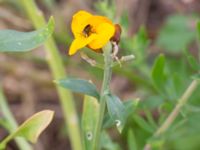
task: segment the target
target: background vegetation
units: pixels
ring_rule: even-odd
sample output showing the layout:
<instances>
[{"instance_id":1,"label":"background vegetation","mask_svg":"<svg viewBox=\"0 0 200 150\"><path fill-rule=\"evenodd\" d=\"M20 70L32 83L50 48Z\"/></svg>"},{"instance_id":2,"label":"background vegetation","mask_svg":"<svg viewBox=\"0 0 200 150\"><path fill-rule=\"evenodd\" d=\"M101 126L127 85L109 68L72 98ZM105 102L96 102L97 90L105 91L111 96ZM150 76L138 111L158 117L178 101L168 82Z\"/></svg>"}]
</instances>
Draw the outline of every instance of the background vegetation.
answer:
<instances>
[{"instance_id":1,"label":"background vegetation","mask_svg":"<svg viewBox=\"0 0 200 150\"><path fill-rule=\"evenodd\" d=\"M70 0L38 0L37 4L44 14L46 18L53 15L55 20L56 26L54 37L59 48L68 76L75 77L80 77L94 82L100 88L103 73L101 69L92 67L82 59L79 54L73 57L67 56L68 47L72 40L72 35L70 29L71 16L77 11L81 9L87 10L97 14L104 15L111 19L122 26L122 32L119 56L134 54L136 59L121 66L116 66L113 70L113 77L111 83L111 90L123 100L135 100L135 108L129 113L128 120L121 135L116 129L109 127L107 130L109 134L105 134L102 140L105 150L141 150L148 143L152 144L155 149L166 150L200 150L200 128L199 124L200 118L200 94L198 85L182 108L178 116L167 131L158 138L153 138L155 133L174 109L177 103L193 80L198 80L199 76L199 43L200 27L197 23L199 17L200 3L196 0L171 0L167 1L161 0L128 0L122 1L118 0L114 1ZM23 122L27 117L40 110L47 109L51 109L55 111L55 116L53 122L42 135L39 141L35 146L35 150L57 150L70 149L68 137L68 131L65 127L57 93L54 86L52 74L50 72L44 56L43 46L34 51L26 53L0 53L0 74L3 90L7 98L12 111L19 123ZM33 27L31 21L27 18L24 8L18 0L0 0L0 29L14 29L22 31L33 31ZM82 95L76 94L74 99L79 115L82 111L83 98ZM0 119L0 140L2 140L8 133L2 125ZM14 141L8 144L8 149L14 150L18 149ZM86 49L91 57L101 60L102 58ZM3 117L0 110L0 117Z\"/></svg>"}]
</instances>

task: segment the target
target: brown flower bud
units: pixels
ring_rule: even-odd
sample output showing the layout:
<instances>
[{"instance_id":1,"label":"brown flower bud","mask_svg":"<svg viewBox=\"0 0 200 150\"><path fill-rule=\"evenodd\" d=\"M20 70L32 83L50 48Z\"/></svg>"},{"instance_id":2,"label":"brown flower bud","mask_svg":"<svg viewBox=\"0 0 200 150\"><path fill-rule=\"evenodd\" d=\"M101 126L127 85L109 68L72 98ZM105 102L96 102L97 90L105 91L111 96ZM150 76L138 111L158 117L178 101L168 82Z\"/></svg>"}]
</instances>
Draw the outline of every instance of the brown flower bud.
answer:
<instances>
[{"instance_id":1,"label":"brown flower bud","mask_svg":"<svg viewBox=\"0 0 200 150\"><path fill-rule=\"evenodd\" d=\"M120 40L121 32L121 28L119 24L115 24L115 31L114 35L111 39L111 41L113 41L117 43L118 44Z\"/></svg>"}]
</instances>

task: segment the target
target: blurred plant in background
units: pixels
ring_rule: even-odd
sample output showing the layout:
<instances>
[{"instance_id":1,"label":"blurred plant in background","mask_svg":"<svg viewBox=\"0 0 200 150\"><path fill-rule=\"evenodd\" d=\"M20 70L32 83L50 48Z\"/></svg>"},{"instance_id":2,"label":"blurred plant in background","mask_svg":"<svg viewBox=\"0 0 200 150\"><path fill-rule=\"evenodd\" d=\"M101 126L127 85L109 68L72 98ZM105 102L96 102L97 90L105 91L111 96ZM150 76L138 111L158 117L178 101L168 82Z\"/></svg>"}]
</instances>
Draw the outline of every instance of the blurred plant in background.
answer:
<instances>
[{"instance_id":1,"label":"blurred plant in background","mask_svg":"<svg viewBox=\"0 0 200 150\"><path fill-rule=\"evenodd\" d=\"M147 22L140 26L136 33L132 28L138 22L129 14L130 10L119 10L118 2L113 0L106 0L102 1L80 1L81 5L81 9L94 10L97 14L105 16L112 20L112 21L121 25L122 31L118 57L131 54L135 55L135 59L126 63L122 63L122 66L116 64L113 70L113 79L111 82L111 89L119 95L126 109L127 120L121 133L118 133L109 117L108 113L105 114L103 126L105 130L102 134L101 142L104 150L140 150L149 148L150 144L152 149L167 150L199 150L200 146L199 142L200 138L199 118L200 114L199 101L200 94L198 93L199 88L196 83L199 77L199 44L200 26L198 22L199 16L197 13L184 12L179 11L179 13L170 12L163 23L158 27L156 31L152 31ZM83 75L83 77L96 83L98 89L103 75L103 71L100 66L96 68L89 65L84 61L80 59L78 55L73 58L66 57L66 42L69 46L72 40L69 26L66 26L66 22L69 23L72 15L76 8L71 8L80 2L66 1L44 0L37 3L47 16L52 14L55 16L56 28L54 36L61 52L63 60L70 76L78 76ZM85 96L83 101L81 101L79 95L75 95L75 102L80 115L84 101L83 109L83 117L81 123L90 140L91 134L87 132L93 124L95 113L94 107L98 111L97 101L94 97ZM46 64L43 57L31 54L11 55L6 56L26 60L38 65L42 68L46 68ZM8 5L9 9L13 9L19 11L23 14L24 10L18 1L12 0L3 0L1 8ZM168 125L161 133L160 130L168 117L179 104L181 105L175 120ZM103 63L103 57L85 48L83 51L90 58L94 59L101 64ZM179 1L169 2L180 11L184 5L179 6ZM155 2L151 0L152 5L156 3L161 7L161 2L166 3L163 1ZM188 94L187 90L193 80L196 84L190 88ZM64 13L61 12L62 5L66 5ZM186 99L186 103L180 103L181 99ZM126 0L127 4L132 4L134 2ZM27 22L28 29L32 26ZM60 132L64 132L59 125ZM65 144L69 144L63 140ZM70 131L67 131L68 136ZM181 1L180 3L186 3Z\"/></svg>"}]
</instances>

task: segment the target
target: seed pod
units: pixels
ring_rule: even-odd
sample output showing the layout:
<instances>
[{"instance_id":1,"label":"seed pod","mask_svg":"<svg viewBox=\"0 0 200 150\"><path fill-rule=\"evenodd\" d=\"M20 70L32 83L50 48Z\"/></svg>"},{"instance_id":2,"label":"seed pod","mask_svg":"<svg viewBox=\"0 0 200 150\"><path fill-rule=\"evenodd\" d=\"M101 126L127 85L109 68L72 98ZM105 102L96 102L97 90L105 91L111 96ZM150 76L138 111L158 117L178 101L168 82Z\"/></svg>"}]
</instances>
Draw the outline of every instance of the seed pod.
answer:
<instances>
[{"instance_id":1,"label":"seed pod","mask_svg":"<svg viewBox=\"0 0 200 150\"><path fill-rule=\"evenodd\" d=\"M114 35L111 39L111 41L113 41L117 43L118 44L120 40L121 32L121 28L119 24L115 24L115 31Z\"/></svg>"}]
</instances>

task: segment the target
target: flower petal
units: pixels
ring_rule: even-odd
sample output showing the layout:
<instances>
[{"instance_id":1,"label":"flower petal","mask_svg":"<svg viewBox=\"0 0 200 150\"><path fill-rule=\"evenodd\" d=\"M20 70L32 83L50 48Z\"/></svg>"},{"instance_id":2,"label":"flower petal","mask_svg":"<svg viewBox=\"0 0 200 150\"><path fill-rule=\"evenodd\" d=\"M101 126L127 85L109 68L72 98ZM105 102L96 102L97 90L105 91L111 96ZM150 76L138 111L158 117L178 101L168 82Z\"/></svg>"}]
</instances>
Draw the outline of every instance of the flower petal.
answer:
<instances>
[{"instance_id":1,"label":"flower petal","mask_svg":"<svg viewBox=\"0 0 200 150\"><path fill-rule=\"evenodd\" d=\"M114 25L113 25L109 23L102 23L95 28L96 32L97 35L95 39L88 44L88 45L90 48L96 50L94 49L99 49L105 46L109 41L114 34L115 30L115 29Z\"/></svg>"},{"instance_id":2,"label":"flower petal","mask_svg":"<svg viewBox=\"0 0 200 150\"><path fill-rule=\"evenodd\" d=\"M89 44L92 40L93 40L98 36L95 34L94 34L90 35L90 36L86 38L83 36L75 39L72 43L69 50L69 55L73 55L74 54L80 49L84 47Z\"/></svg>"},{"instance_id":3,"label":"flower petal","mask_svg":"<svg viewBox=\"0 0 200 150\"><path fill-rule=\"evenodd\" d=\"M84 28L88 23L87 21L91 16L92 18L92 14L89 13L85 11L81 10L82 11L78 11L75 15L74 13L71 25L71 28L73 33L75 37L75 38L80 37L81 34Z\"/></svg>"},{"instance_id":4,"label":"flower petal","mask_svg":"<svg viewBox=\"0 0 200 150\"><path fill-rule=\"evenodd\" d=\"M89 17L87 21L89 25L90 24L93 28L95 28L101 24L104 23L108 23L112 25L112 22L107 18L102 16L98 16L94 15L94 16Z\"/></svg>"}]
</instances>

